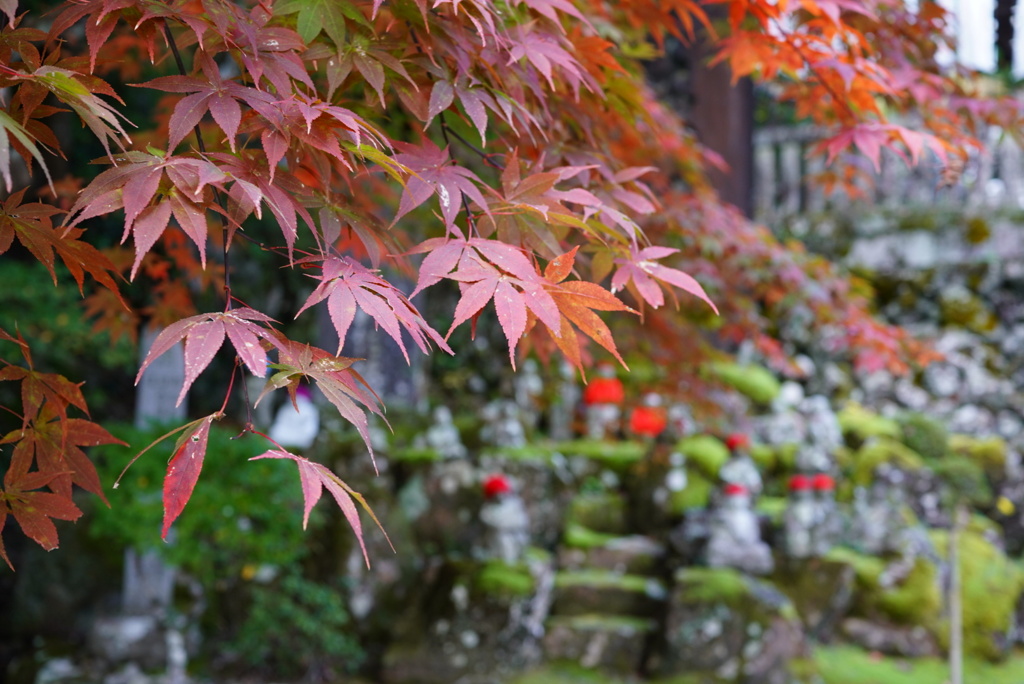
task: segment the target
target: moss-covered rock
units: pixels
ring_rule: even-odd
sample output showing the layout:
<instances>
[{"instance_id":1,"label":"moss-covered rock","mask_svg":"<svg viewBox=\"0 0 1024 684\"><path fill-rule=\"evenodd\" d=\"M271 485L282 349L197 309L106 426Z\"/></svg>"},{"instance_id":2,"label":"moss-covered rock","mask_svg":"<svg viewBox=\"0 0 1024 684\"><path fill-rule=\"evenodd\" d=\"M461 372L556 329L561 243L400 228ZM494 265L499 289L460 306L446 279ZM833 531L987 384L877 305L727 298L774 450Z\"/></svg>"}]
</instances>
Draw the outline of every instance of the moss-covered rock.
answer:
<instances>
[{"instance_id":1,"label":"moss-covered rock","mask_svg":"<svg viewBox=\"0 0 1024 684\"><path fill-rule=\"evenodd\" d=\"M908 574L892 586L884 583L883 578L888 562L884 559L859 553L846 548L838 547L831 550L826 557L830 561L849 564L853 569L856 579L856 592L853 605L855 613L870 619L877 618L901 624L924 626L934 633L937 629L942 603L938 577L938 570L934 563L923 557L918 557Z\"/></svg>"},{"instance_id":2,"label":"moss-covered rock","mask_svg":"<svg viewBox=\"0 0 1024 684\"><path fill-rule=\"evenodd\" d=\"M958 556L962 582L963 628L965 653L993 661L1005 658L1009 647L1007 635L1013 625L1015 608L1024 586L1024 571L980 533L968 527L959 535ZM945 530L932 530L931 536L938 552L944 556L948 555L949 532ZM948 645L948 630L944 624L937 635L944 646Z\"/></svg>"},{"instance_id":3,"label":"moss-covered rock","mask_svg":"<svg viewBox=\"0 0 1024 684\"><path fill-rule=\"evenodd\" d=\"M641 668L645 643L656 624L655 620L609 615L590 614L586 615L553 617L546 622L543 645L546 659L557 661L569 661L588 669L594 668L622 675L631 675Z\"/></svg>"},{"instance_id":4,"label":"moss-covered rock","mask_svg":"<svg viewBox=\"0 0 1024 684\"><path fill-rule=\"evenodd\" d=\"M949 450L949 435L948 431L943 423L927 415L916 412L911 412L901 415L898 421L901 429L903 443L926 459L931 460L937 460L943 458Z\"/></svg>"},{"instance_id":5,"label":"moss-covered rock","mask_svg":"<svg viewBox=\"0 0 1024 684\"><path fill-rule=\"evenodd\" d=\"M966 242L973 245L978 245L987 241L991 236L992 232L988 220L979 216L969 217L965 224L963 236Z\"/></svg>"},{"instance_id":6,"label":"moss-covered rock","mask_svg":"<svg viewBox=\"0 0 1024 684\"><path fill-rule=\"evenodd\" d=\"M999 437L976 438L968 435L956 434L950 438L949 446L952 453L967 457L979 464L990 478L998 481L1003 479L1008 452L1006 441Z\"/></svg>"},{"instance_id":7,"label":"moss-covered rock","mask_svg":"<svg viewBox=\"0 0 1024 684\"><path fill-rule=\"evenodd\" d=\"M722 441L711 435L702 434L685 437L676 444L676 450L686 457L688 466L697 470L706 478L712 481L717 480L719 471L729 458L730 454L728 449Z\"/></svg>"},{"instance_id":8,"label":"moss-covered rock","mask_svg":"<svg viewBox=\"0 0 1024 684\"><path fill-rule=\"evenodd\" d=\"M660 581L648 576L622 574L610 571L592 570L564 571L555 574L554 593L551 615L570 616L597 614L634 616L647 619L654 619L666 597L665 587Z\"/></svg>"},{"instance_id":9,"label":"moss-covered rock","mask_svg":"<svg viewBox=\"0 0 1024 684\"><path fill-rule=\"evenodd\" d=\"M622 536L602 535L588 531L583 531L594 537L588 542L597 542L599 538L602 543L592 543L585 548L564 546L558 550L558 566L565 570L598 569L633 575L653 575L658 572L666 550L663 544L652 538L638 535Z\"/></svg>"},{"instance_id":10,"label":"moss-covered rock","mask_svg":"<svg viewBox=\"0 0 1024 684\"><path fill-rule=\"evenodd\" d=\"M617 441L580 439L563 442L553 443L550 448L566 456L579 456L592 460L612 469L619 471L625 470L644 457L649 446L645 443L630 441Z\"/></svg>"},{"instance_id":11,"label":"moss-covered rock","mask_svg":"<svg viewBox=\"0 0 1024 684\"><path fill-rule=\"evenodd\" d=\"M940 293L939 302L941 317L941 321L944 325L963 328L978 333L989 333L1000 323L998 317L981 298L963 287L951 287Z\"/></svg>"},{"instance_id":12,"label":"moss-covered rock","mask_svg":"<svg viewBox=\"0 0 1024 684\"><path fill-rule=\"evenodd\" d=\"M850 402L836 415L845 439L850 446L856 448L866 440L873 437L886 437L896 440L900 439L901 433L900 426L895 420L883 417L878 414L867 409L855 402Z\"/></svg>"},{"instance_id":13,"label":"moss-covered rock","mask_svg":"<svg viewBox=\"0 0 1024 684\"><path fill-rule=\"evenodd\" d=\"M839 621L847 612L853 599L856 577L852 564L841 561L821 559L778 564L772 578L773 584L786 594L793 603L808 635L816 641L830 641L838 626Z\"/></svg>"},{"instance_id":14,"label":"moss-covered rock","mask_svg":"<svg viewBox=\"0 0 1024 684\"><path fill-rule=\"evenodd\" d=\"M535 585L535 580L526 564L510 564L497 560L492 560L481 567L474 578L476 589L485 594L512 597L528 597L534 593Z\"/></svg>"},{"instance_id":15,"label":"moss-covered rock","mask_svg":"<svg viewBox=\"0 0 1024 684\"><path fill-rule=\"evenodd\" d=\"M680 681L680 677L690 677L692 681L739 682L789 681L789 661L804 654L805 641L796 612L788 598L770 584L727 568L688 568L677 571L666 620L664 639L654 651L649 667L659 682Z\"/></svg>"},{"instance_id":16,"label":"moss-covered rock","mask_svg":"<svg viewBox=\"0 0 1024 684\"><path fill-rule=\"evenodd\" d=\"M903 470L917 470L925 466L924 461L919 454L905 445L893 439L885 437L871 438L861 446L852 459L853 463L851 478L856 485L868 485L872 480L875 469L882 464L888 464Z\"/></svg>"},{"instance_id":17,"label":"moss-covered rock","mask_svg":"<svg viewBox=\"0 0 1024 684\"><path fill-rule=\"evenodd\" d=\"M932 465L935 473L950 489L954 496L974 506L987 506L992 504L994 500L994 495L981 465L972 459L957 455L951 455Z\"/></svg>"},{"instance_id":18,"label":"moss-covered rock","mask_svg":"<svg viewBox=\"0 0 1024 684\"><path fill-rule=\"evenodd\" d=\"M814 658L823 684L918 684L949 681L949 665L945 659L933 658L913 658L879 657L878 652L871 652L847 645L819 646L814 652ZM1006 663L997 665L967 657L964 664L964 681L991 684L1018 684L1024 681L1024 658L1016 658Z\"/></svg>"},{"instance_id":19,"label":"moss-covered rock","mask_svg":"<svg viewBox=\"0 0 1024 684\"><path fill-rule=\"evenodd\" d=\"M768 405L779 395L781 384L771 371L761 366L750 364L743 365L729 362L711 363L708 368L711 374L723 383L731 387L760 405Z\"/></svg>"},{"instance_id":20,"label":"moss-covered rock","mask_svg":"<svg viewBox=\"0 0 1024 684\"><path fill-rule=\"evenodd\" d=\"M689 510L704 508L708 506L712 492L715 484L701 472L687 468L687 486L681 490L670 493L669 502L669 512L675 515L680 515Z\"/></svg>"},{"instance_id":21,"label":"moss-covered rock","mask_svg":"<svg viewBox=\"0 0 1024 684\"><path fill-rule=\"evenodd\" d=\"M625 499L621 494L614 492L587 492L579 494L573 498L570 504L567 519L567 525L575 525L595 532L616 535L625 534L627 525Z\"/></svg>"}]
</instances>

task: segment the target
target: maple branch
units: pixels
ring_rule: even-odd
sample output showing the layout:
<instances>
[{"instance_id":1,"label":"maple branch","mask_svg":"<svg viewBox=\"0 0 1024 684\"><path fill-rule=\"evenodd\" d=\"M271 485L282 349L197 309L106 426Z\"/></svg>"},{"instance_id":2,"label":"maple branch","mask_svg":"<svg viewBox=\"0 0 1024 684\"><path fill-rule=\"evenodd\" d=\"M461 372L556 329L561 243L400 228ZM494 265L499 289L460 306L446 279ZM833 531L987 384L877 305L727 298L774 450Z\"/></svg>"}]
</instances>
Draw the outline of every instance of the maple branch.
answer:
<instances>
[{"instance_id":1,"label":"maple branch","mask_svg":"<svg viewBox=\"0 0 1024 684\"><path fill-rule=\"evenodd\" d=\"M506 156L501 153L488 153L468 140L457 131L453 129L448 128L442 117L442 131L447 130L450 135L456 138L472 151L482 158L484 163L501 171L505 171L505 165L500 162L493 161L493 158Z\"/></svg>"},{"instance_id":2,"label":"maple branch","mask_svg":"<svg viewBox=\"0 0 1024 684\"><path fill-rule=\"evenodd\" d=\"M182 76L187 76L188 72L185 66L181 55L166 19L161 19L166 41L172 52L176 64L179 71ZM200 128L197 122L193 129L197 140L198 147L201 153L205 155L206 153L205 145L202 138Z\"/></svg>"},{"instance_id":3,"label":"maple branch","mask_svg":"<svg viewBox=\"0 0 1024 684\"><path fill-rule=\"evenodd\" d=\"M466 194L462 192L461 196L463 207L466 213L467 228L473 233L477 233L469 204L468 198ZM451 146L449 135L449 130L443 111L438 114L442 135L446 146L449 150L449 155ZM452 162L457 164L453 158Z\"/></svg>"}]
</instances>

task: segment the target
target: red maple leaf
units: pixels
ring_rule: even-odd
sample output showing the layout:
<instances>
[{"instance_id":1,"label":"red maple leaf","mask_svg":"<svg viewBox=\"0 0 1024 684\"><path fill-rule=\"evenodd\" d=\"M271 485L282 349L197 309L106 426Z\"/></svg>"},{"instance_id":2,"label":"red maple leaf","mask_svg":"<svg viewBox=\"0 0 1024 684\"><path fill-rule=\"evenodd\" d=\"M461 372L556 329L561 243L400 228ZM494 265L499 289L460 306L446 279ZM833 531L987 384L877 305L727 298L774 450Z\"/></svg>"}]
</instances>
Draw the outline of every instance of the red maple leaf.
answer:
<instances>
[{"instance_id":1,"label":"red maple leaf","mask_svg":"<svg viewBox=\"0 0 1024 684\"><path fill-rule=\"evenodd\" d=\"M304 501L304 509L303 528L307 526L311 510L319 500L325 487L332 496L342 511L356 536L368 568L370 564L358 511L353 501L357 502L371 517L388 538L376 516L370 508L362 495L355 491L325 466L282 450L270 450L249 460L256 460L269 458L293 460L298 468Z\"/></svg>"},{"instance_id":2,"label":"red maple leaf","mask_svg":"<svg viewBox=\"0 0 1024 684\"><path fill-rule=\"evenodd\" d=\"M338 354L342 351L348 330L353 322L357 307L373 318L398 345L408 362L408 354L401 335L403 329L409 333L416 344L424 353L429 352L429 339L449 353L453 353L443 338L432 328L399 290L375 273L349 257L329 256L323 259L317 258L303 259L299 263L322 262L322 273L314 278L321 281L297 313L296 317L308 308L326 299L331 320L339 336Z\"/></svg>"}]
</instances>

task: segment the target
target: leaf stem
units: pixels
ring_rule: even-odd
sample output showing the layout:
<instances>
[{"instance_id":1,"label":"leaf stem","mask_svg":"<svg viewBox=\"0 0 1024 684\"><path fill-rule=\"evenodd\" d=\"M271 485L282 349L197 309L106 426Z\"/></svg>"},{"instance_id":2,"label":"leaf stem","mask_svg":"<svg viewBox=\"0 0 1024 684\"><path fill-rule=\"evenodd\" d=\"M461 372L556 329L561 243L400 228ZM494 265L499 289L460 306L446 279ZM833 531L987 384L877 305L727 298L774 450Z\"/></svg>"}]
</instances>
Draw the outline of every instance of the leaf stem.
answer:
<instances>
[{"instance_id":1,"label":"leaf stem","mask_svg":"<svg viewBox=\"0 0 1024 684\"><path fill-rule=\"evenodd\" d=\"M179 72L183 77L188 75L184 62L168 23L165 18L161 18L161 22L163 27L165 38L172 53ZM207 153L201 134L200 128L198 122L194 127L194 132L200 152L205 155Z\"/></svg>"}]
</instances>

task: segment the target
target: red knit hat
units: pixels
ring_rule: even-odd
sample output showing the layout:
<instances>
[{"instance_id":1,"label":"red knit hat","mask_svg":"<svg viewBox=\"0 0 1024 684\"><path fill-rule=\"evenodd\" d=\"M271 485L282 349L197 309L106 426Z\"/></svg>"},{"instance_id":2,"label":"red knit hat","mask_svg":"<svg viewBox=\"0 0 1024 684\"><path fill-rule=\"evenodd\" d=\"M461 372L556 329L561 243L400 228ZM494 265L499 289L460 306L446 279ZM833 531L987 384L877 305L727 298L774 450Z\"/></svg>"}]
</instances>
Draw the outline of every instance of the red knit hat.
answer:
<instances>
[{"instance_id":1,"label":"red knit hat","mask_svg":"<svg viewBox=\"0 0 1024 684\"><path fill-rule=\"evenodd\" d=\"M733 451L739 448L748 448L750 445L750 441L746 434L739 433L733 433L727 437L725 444L730 451Z\"/></svg>"},{"instance_id":2,"label":"red knit hat","mask_svg":"<svg viewBox=\"0 0 1024 684\"><path fill-rule=\"evenodd\" d=\"M744 485L730 482L725 485L723 489L724 495L731 496L746 494L748 491Z\"/></svg>"},{"instance_id":3,"label":"red knit hat","mask_svg":"<svg viewBox=\"0 0 1024 684\"><path fill-rule=\"evenodd\" d=\"M508 480L504 475L498 474L494 474L485 479L483 485L483 492L486 499L491 499L501 494L510 493L512 490Z\"/></svg>"},{"instance_id":4,"label":"red knit hat","mask_svg":"<svg viewBox=\"0 0 1024 684\"><path fill-rule=\"evenodd\" d=\"M789 481L789 491L806 491L811 489L812 483L811 479L807 475L797 474L791 477Z\"/></svg>"},{"instance_id":5,"label":"red knit hat","mask_svg":"<svg viewBox=\"0 0 1024 684\"><path fill-rule=\"evenodd\" d=\"M835 480L830 476L823 473L818 473L812 479L812 488L816 491L833 491L835 488Z\"/></svg>"},{"instance_id":6,"label":"red knit hat","mask_svg":"<svg viewBox=\"0 0 1024 684\"><path fill-rule=\"evenodd\" d=\"M588 405L599 404L621 404L625 398L624 388L622 383L617 377L598 377L589 381L584 391L583 398L584 403Z\"/></svg>"},{"instance_id":7,"label":"red knit hat","mask_svg":"<svg viewBox=\"0 0 1024 684\"><path fill-rule=\"evenodd\" d=\"M663 408L651 406L641 406L634 409L630 417L630 430L635 434L647 437L656 437L662 433L667 427L667 413Z\"/></svg>"}]
</instances>

